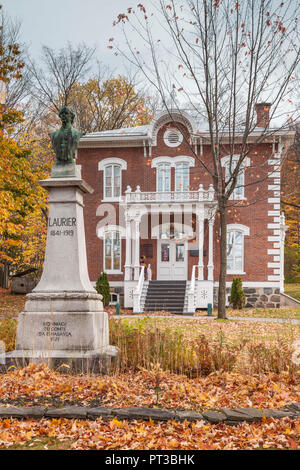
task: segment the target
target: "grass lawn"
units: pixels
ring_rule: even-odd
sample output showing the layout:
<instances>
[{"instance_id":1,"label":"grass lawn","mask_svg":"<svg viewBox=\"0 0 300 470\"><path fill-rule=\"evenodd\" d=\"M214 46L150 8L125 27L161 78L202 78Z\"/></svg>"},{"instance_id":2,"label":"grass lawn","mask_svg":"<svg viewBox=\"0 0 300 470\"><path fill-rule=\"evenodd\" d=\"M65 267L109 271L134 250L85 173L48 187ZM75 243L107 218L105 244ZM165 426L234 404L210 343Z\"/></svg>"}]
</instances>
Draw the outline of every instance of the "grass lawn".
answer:
<instances>
[{"instance_id":1,"label":"grass lawn","mask_svg":"<svg viewBox=\"0 0 300 470\"><path fill-rule=\"evenodd\" d=\"M300 301L300 283L295 283L291 284L285 284L285 293L290 296Z\"/></svg>"}]
</instances>

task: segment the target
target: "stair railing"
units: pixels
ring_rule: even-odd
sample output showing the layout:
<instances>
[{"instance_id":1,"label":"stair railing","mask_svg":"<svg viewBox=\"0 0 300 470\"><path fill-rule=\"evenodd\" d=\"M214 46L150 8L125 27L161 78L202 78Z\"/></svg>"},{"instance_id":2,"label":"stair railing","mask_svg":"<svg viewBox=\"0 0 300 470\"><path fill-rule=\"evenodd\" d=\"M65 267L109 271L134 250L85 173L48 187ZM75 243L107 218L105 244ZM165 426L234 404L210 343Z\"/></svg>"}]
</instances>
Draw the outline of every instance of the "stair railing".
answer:
<instances>
[{"instance_id":1,"label":"stair railing","mask_svg":"<svg viewBox=\"0 0 300 470\"><path fill-rule=\"evenodd\" d=\"M195 303L196 283L196 269L199 267L196 265L194 265L192 269L191 283L190 284L188 291L188 312L190 313L194 313L195 311Z\"/></svg>"},{"instance_id":2,"label":"stair railing","mask_svg":"<svg viewBox=\"0 0 300 470\"><path fill-rule=\"evenodd\" d=\"M133 293L133 313L140 313L141 307L141 297L143 289L145 277L145 266L141 266L141 268L138 283Z\"/></svg>"}]
</instances>

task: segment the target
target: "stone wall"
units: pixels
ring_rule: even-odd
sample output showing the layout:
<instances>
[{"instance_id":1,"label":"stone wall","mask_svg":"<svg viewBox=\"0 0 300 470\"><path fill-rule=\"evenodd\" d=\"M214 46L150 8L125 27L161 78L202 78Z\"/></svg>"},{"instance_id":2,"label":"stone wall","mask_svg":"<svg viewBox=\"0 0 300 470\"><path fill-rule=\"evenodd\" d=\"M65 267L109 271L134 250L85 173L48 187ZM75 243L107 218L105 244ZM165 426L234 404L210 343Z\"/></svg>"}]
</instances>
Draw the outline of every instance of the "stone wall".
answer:
<instances>
[{"instance_id":1,"label":"stone wall","mask_svg":"<svg viewBox=\"0 0 300 470\"><path fill-rule=\"evenodd\" d=\"M245 308L279 308L281 303L280 289L273 287L243 287L246 297L246 301ZM218 287L214 287L214 307L216 307L218 303ZM226 289L229 300L231 289L230 287Z\"/></svg>"}]
</instances>

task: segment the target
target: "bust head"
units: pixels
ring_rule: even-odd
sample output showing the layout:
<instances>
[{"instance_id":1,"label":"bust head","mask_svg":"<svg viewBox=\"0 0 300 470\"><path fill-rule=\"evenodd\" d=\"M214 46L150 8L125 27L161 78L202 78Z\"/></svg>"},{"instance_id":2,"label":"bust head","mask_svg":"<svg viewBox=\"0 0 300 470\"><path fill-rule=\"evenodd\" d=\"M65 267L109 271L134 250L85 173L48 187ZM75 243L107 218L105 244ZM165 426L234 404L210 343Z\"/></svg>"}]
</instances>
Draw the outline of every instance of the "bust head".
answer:
<instances>
[{"instance_id":1,"label":"bust head","mask_svg":"<svg viewBox=\"0 0 300 470\"><path fill-rule=\"evenodd\" d=\"M60 109L59 114L60 119L61 119L63 127L64 125L65 127L68 123L73 124L75 116L75 114L72 109L72 108L65 106L64 107Z\"/></svg>"}]
</instances>

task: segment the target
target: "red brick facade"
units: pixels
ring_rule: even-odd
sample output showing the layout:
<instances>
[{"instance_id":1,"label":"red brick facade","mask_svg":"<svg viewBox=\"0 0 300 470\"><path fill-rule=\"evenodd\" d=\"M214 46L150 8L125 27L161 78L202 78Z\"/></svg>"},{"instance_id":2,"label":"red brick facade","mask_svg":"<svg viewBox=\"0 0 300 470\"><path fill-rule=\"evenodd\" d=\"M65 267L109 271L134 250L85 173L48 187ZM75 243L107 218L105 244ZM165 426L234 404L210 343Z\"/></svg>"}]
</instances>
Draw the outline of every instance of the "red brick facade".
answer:
<instances>
[{"instance_id":1,"label":"red brick facade","mask_svg":"<svg viewBox=\"0 0 300 470\"><path fill-rule=\"evenodd\" d=\"M190 174L189 190L196 191L201 183L206 191L212 182L209 176L184 140L178 147L168 147L163 140L164 133L170 124L163 124L157 133L156 145L151 148L143 143L130 147L128 143L123 144L115 138L110 142L86 146L79 145L77 163L82 166L82 177L94 188L94 194L84 196L84 208L88 266L90 278L94 282L103 270L103 240L97 236L97 225L105 220L110 225L119 225L119 202L105 202L103 191L103 172L98 169L99 162L108 158L119 158L127 162L127 169L122 171L122 197L128 185L135 191L138 184L142 192L156 192L156 169L151 166L153 159L159 157L192 156L195 160L195 165L189 168ZM244 282L257 283L266 283L270 281L279 285L278 271L268 264L279 260L278 255L274 259L274 255L279 249L279 240L270 240L270 236L278 236L276 229L278 225L279 208L278 190L280 175L269 175L275 168L271 165L275 154L279 152L278 142L269 140L258 145L249 153L250 164L245 170L244 201L231 201L228 213L228 224L238 224L248 227L250 233L244 237L244 272L241 276ZM214 236L213 245L214 281L218 281L219 271L219 238L220 230L217 213L213 229ZM146 262L151 264L153 279L156 279L157 257L157 240L152 238L150 228L148 239L140 239L140 253L144 254L144 245L153 245L153 258L148 258ZM200 149L200 143L195 147L198 155L208 167L212 166L210 146L203 142ZM122 238L121 253L121 266L122 274L109 274L109 281L123 282L126 251L125 238ZM208 245L208 220L204 222L204 279L207 279ZM191 278L192 266L197 264L197 258L191 257L189 251L188 262L188 279ZM109 220L109 204L115 208L116 220ZM189 139L189 131L179 121L176 125ZM174 168L171 168L171 191L175 190L175 182ZM193 231L195 231L196 218L193 214ZM149 215L143 215L141 226L145 217L149 218ZM228 281L232 280L233 275L228 275ZM273 227L267 227L276 221Z\"/></svg>"}]
</instances>

